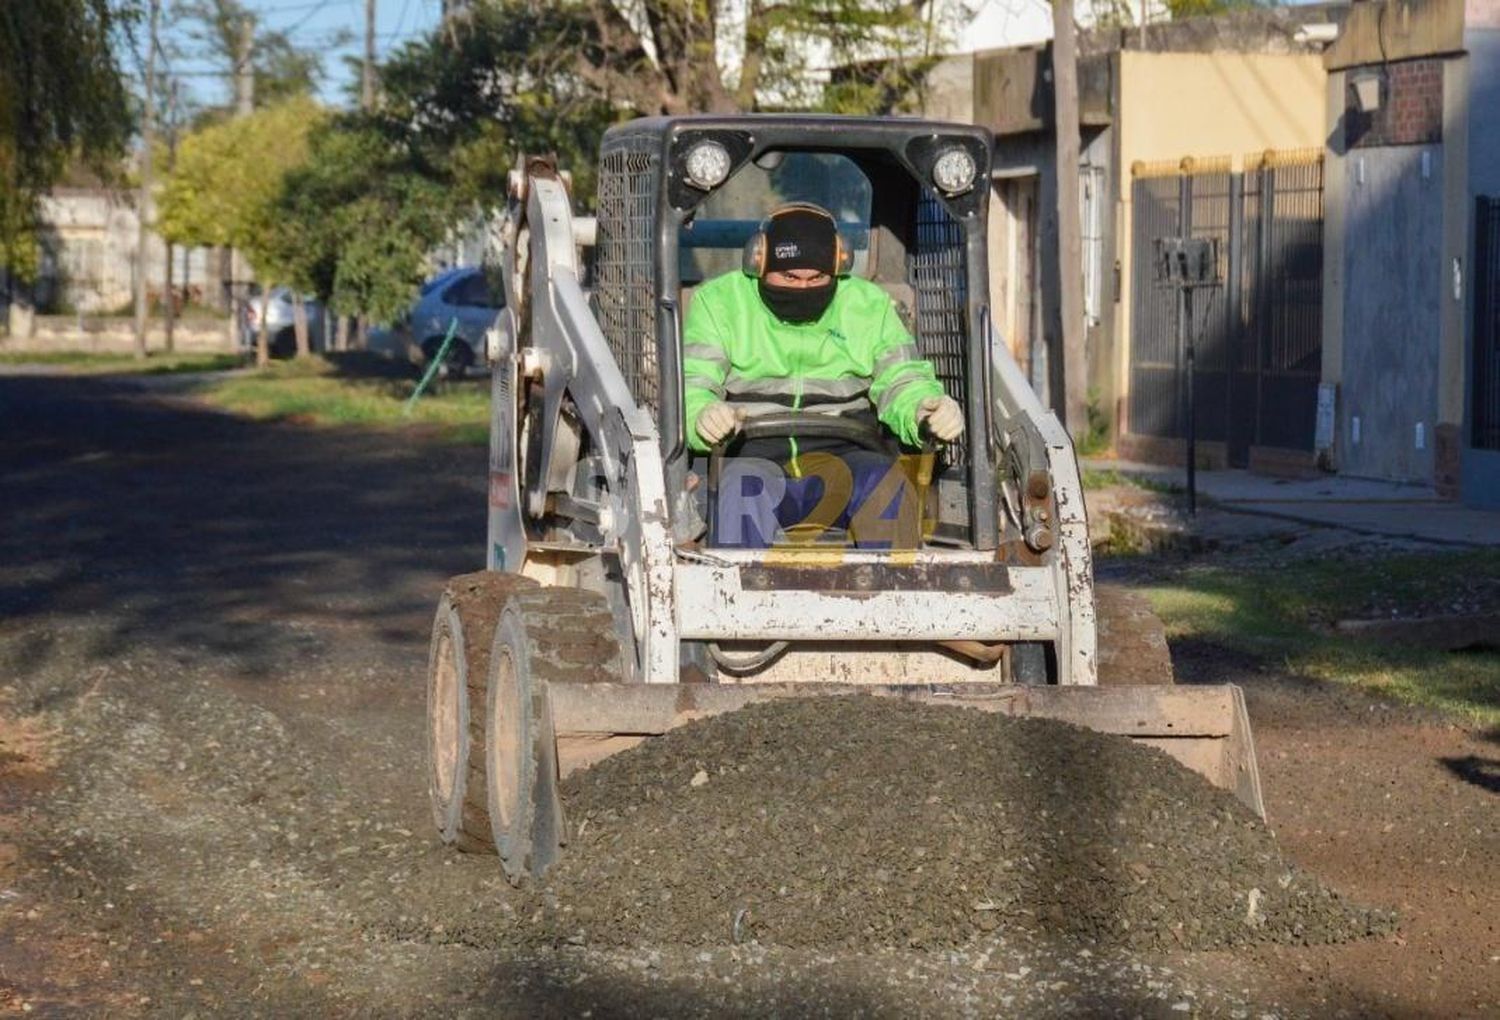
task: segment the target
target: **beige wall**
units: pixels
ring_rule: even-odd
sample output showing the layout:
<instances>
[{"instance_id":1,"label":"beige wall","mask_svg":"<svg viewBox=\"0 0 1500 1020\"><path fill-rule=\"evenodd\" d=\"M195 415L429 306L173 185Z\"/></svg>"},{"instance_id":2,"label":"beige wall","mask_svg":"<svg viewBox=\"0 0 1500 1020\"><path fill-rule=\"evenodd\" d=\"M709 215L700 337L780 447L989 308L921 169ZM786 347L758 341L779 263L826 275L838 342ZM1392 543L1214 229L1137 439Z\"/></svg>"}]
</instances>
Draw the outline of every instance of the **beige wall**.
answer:
<instances>
[{"instance_id":1,"label":"beige wall","mask_svg":"<svg viewBox=\"0 0 1500 1020\"><path fill-rule=\"evenodd\" d=\"M1127 170L1134 161L1177 160L1184 156L1240 155L1265 150L1324 146L1327 134L1325 111L1325 73L1318 55L1206 54L1157 54L1126 51L1120 54L1120 164Z\"/></svg>"},{"instance_id":2,"label":"beige wall","mask_svg":"<svg viewBox=\"0 0 1500 1020\"><path fill-rule=\"evenodd\" d=\"M970 123L974 122L974 59L972 53L942 58L929 72L926 81L922 114L931 119Z\"/></svg>"},{"instance_id":3,"label":"beige wall","mask_svg":"<svg viewBox=\"0 0 1500 1020\"><path fill-rule=\"evenodd\" d=\"M1245 155L1267 150L1324 149L1327 133L1325 70L1320 56L1237 53L1186 54L1125 51L1120 54L1118 139L1119 169L1118 257L1121 263L1121 312L1116 321L1116 375L1122 400L1129 387L1129 296L1131 292L1131 167L1135 162L1178 162L1184 157L1230 157L1237 171Z\"/></svg>"}]
</instances>

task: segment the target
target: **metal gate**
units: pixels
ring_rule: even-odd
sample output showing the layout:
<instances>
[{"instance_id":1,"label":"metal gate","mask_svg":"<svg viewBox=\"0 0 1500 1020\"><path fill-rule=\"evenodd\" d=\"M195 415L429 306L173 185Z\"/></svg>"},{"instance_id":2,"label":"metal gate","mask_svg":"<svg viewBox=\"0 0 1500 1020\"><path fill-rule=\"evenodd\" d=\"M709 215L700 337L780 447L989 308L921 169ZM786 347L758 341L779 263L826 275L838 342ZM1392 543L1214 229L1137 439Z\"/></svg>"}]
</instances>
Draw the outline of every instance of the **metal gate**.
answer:
<instances>
[{"instance_id":1,"label":"metal gate","mask_svg":"<svg viewBox=\"0 0 1500 1020\"><path fill-rule=\"evenodd\" d=\"M1500 450L1500 198L1483 196L1477 199L1476 220L1476 271L1473 361L1472 446L1477 449Z\"/></svg>"},{"instance_id":2,"label":"metal gate","mask_svg":"<svg viewBox=\"0 0 1500 1020\"><path fill-rule=\"evenodd\" d=\"M1192 315L1197 334L1195 382L1198 438L1223 443L1231 466L1247 467L1253 446L1313 452L1318 386L1321 370L1322 214L1322 153L1269 154L1247 160L1244 173L1231 173L1226 159L1139 168L1134 185L1130 432L1174 439L1185 435L1183 352L1178 340L1176 291L1158 287L1149 269L1156 237L1215 238L1219 243L1221 287L1194 291Z\"/></svg>"}]
</instances>

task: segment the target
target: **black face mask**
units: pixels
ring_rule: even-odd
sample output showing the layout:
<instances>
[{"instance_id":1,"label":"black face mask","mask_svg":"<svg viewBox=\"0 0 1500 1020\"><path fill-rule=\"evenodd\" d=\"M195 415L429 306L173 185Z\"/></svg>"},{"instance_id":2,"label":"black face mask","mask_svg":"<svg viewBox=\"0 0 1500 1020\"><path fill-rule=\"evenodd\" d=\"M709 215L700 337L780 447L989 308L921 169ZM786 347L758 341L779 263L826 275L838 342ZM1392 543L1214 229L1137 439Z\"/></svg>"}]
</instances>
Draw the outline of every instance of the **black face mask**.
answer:
<instances>
[{"instance_id":1,"label":"black face mask","mask_svg":"<svg viewBox=\"0 0 1500 1020\"><path fill-rule=\"evenodd\" d=\"M819 319L833 299L838 279L833 278L825 285L817 287L791 288L770 286L764 279L759 281L759 293L762 300L777 318L789 323L808 323Z\"/></svg>"}]
</instances>

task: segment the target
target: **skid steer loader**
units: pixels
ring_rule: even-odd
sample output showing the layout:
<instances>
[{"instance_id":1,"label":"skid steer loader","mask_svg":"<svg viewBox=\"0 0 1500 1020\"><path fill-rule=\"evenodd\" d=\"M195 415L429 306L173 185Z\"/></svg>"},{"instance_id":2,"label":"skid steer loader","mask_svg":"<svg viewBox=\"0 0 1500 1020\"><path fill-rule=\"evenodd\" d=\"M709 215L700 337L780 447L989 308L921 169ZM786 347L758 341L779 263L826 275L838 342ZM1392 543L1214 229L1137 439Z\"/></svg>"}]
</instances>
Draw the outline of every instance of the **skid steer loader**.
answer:
<instances>
[{"instance_id":1,"label":"skid steer loader","mask_svg":"<svg viewBox=\"0 0 1500 1020\"><path fill-rule=\"evenodd\" d=\"M497 262L507 299L486 351L493 371L487 569L450 581L434 620L428 683L430 792L441 839L465 849L497 851L511 879L543 873L566 843L558 777L688 721L772 697L869 694L1047 717L1134 738L1163 749L1264 815L1243 696L1236 686L1174 687L1159 624L1137 604L1099 616L1077 460L1068 434L1036 398L991 322L986 232L993 136L977 127L915 120L795 116L695 116L638 120L608 130L601 145L591 284L586 289L568 178L549 158L531 158L512 173ZM733 445L696 457L685 442L682 333L685 310L700 282L741 266L743 248L771 206L799 199L831 209L853 254L849 271L884 287L968 423L960 443L908 453L897 484L919 517L909 539L882 549L857 548L830 526L787 528L768 549L726 548L715 541L716 499L735 462ZM889 451L895 439L852 421L805 412L749 418L748 438L814 433ZM1130 650L1100 661L1097 634Z\"/></svg>"}]
</instances>

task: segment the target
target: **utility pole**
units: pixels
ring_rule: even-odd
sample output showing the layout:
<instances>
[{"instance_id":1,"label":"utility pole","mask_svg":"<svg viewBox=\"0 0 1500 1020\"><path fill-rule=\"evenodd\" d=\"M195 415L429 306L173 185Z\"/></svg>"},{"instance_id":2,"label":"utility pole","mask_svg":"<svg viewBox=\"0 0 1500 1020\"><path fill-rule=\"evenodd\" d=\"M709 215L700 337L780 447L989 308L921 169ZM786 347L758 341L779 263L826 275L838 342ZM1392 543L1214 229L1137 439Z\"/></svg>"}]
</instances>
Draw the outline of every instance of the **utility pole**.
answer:
<instances>
[{"instance_id":1,"label":"utility pole","mask_svg":"<svg viewBox=\"0 0 1500 1020\"><path fill-rule=\"evenodd\" d=\"M376 0L365 0L365 50L362 67L362 109L366 112L373 111L375 104L375 56Z\"/></svg>"},{"instance_id":2,"label":"utility pole","mask_svg":"<svg viewBox=\"0 0 1500 1020\"><path fill-rule=\"evenodd\" d=\"M365 49L362 67L362 109L367 113L374 111L376 98L375 71L376 48L375 43L376 15L376 0L365 0ZM362 315L355 318L352 328L359 349L366 349L367 324ZM341 329L347 339L348 330Z\"/></svg>"},{"instance_id":3,"label":"utility pole","mask_svg":"<svg viewBox=\"0 0 1500 1020\"><path fill-rule=\"evenodd\" d=\"M240 26L240 35L235 64L236 116L247 116L253 112L254 102L254 77L253 56L255 23L252 15L245 15Z\"/></svg>"},{"instance_id":4,"label":"utility pole","mask_svg":"<svg viewBox=\"0 0 1500 1020\"><path fill-rule=\"evenodd\" d=\"M138 227L135 284L135 356L143 360L147 355L148 305L147 260L149 236L149 217L152 199L155 98L155 61L160 11L160 0L151 0L149 12L148 50L145 69L145 98L142 117L142 136L143 148L138 206Z\"/></svg>"},{"instance_id":5,"label":"utility pole","mask_svg":"<svg viewBox=\"0 0 1500 1020\"><path fill-rule=\"evenodd\" d=\"M165 248L166 263L165 272L165 349L170 354L175 352L176 295L174 285L175 247L170 241L166 241ZM170 83L166 124L168 141L167 170L169 176L175 169L177 134L178 79L173 77Z\"/></svg>"},{"instance_id":6,"label":"utility pole","mask_svg":"<svg viewBox=\"0 0 1500 1020\"><path fill-rule=\"evenodd\" d=\"M240 23L240 32L235 56L234 75L236 117L250 116L254 109L254 45L255 23L253 15L245 14ZM239 313L235 289L238 276L238 255L234 248L227 246L219 249L219 278L221 305L234 319Z\"/></svg>"},{"instance_id":7,"label":"utility pole","mask_svg":"<svg viewBox=\"0 0 1500 1020\"><path fill-rule=\"evenodd\" d=\"M1073 0L1052 0L1054 32L1052 67L1055 104L1054 126L1061 331L1061 403L1064 425L1076 436L1086 428L1087 375L1082 286L1083 266L1079 184L1080 144L1077 63Z\"/></svg>"}]
</instances>

